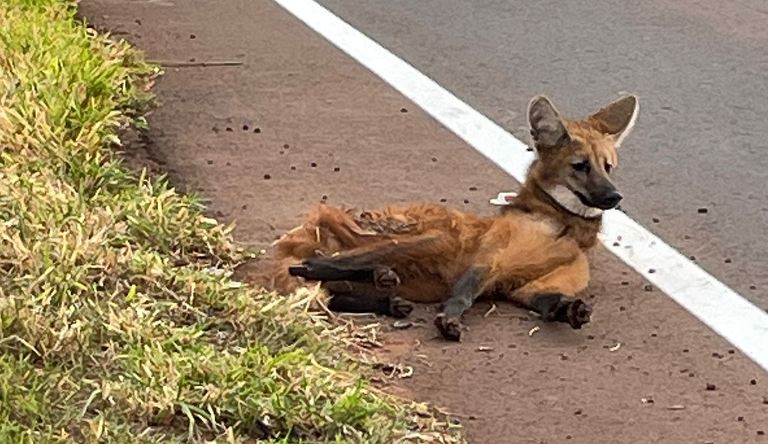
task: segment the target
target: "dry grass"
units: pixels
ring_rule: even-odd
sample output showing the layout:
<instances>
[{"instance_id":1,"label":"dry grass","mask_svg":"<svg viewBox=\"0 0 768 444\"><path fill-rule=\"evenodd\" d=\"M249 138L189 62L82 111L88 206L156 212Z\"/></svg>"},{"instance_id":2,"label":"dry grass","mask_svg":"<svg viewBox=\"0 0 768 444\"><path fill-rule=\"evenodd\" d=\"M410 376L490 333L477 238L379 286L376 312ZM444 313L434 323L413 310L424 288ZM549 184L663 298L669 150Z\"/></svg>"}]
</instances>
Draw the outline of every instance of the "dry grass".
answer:
<instances>
[{"instance_id":1,"label":"dry grass","mask_svg":"<svg viewBox=\"0 0 768 444\"><path fill-rule=\"evenodd\" d=\"M194 198L177 194L165 180L130 174L108 148L119 143L117 134L129 124L145 125L141 116L151 99L148 91L154 71L133 48L90 31L74 19L74 4L58 0L6 0L0 4L0 443L85 442L144 443L165 442L455 442L452 429L419 406L381 395L367 386L359 368L345 355L341 334L319 314L305 310L308 293L280 296L247 288L228 278L241 253L230 242L230 229L202 216L200 204Z\"/></svg>"}]
</instances>

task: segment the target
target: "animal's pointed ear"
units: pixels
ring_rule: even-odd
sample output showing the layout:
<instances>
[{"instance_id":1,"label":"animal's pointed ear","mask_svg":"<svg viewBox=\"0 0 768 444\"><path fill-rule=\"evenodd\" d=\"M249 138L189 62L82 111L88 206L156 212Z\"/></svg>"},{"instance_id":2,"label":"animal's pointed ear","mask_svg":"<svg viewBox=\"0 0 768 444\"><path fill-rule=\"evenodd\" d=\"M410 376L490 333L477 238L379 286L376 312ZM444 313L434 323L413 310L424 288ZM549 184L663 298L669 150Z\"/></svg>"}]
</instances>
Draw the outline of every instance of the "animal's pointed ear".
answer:
<instances>
[{"instance_id":1,"label":"animal's pointed ear","mask_svg":"<svg viewBox=\"0 0 768 444\"><path fill-rule=\"evenodd\" d=\"M534 143L537 148L555 147L563 145L570 141L570 137L567 131L565 124L558 111L547 97L543 96L536 96L530 102L528 108L528 119L530 128Z\"/></svg>"},{"instance_id":2,"label":"animal's pointed ear","mask_svg":"<svg viewBox=\"0 0 768 444\"><path fill-rule=\"evenodd\" d=\"M589 119L594 127L604 133L612 135L615 139L616 147L620 146L624 139L629 135L635 124L639 111L639 102L637 96L632 95L628 95L617 100L604 107L589 117Z\"/></svg>"}]
</instances>

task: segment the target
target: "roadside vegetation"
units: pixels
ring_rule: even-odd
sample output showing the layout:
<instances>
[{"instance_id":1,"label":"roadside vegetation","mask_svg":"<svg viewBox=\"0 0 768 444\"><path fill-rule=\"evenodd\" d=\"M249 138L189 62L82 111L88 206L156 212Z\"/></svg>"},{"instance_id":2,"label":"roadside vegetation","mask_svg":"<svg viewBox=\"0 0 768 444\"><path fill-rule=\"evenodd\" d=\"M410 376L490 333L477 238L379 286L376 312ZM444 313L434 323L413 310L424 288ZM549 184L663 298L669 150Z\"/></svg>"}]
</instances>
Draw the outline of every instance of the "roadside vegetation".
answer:
<instances>
[{"instance_id":1,"label":"roadside vegetation","mask_svg":"<svg viewBox=\"0 0 768 444\"><path fill-rule=\"evenodd\" d=\"M422 406L379 393L364 381L368 367L353 360L346 352L351 337L348 330L309 310L310 291L280 297L232 281L231 271L244 255L231 241L231 229L203 216L201 203L194 197L177 194L165 179L127 170L113 150L128 127L141 127L151 103L150 87L157 72L135 49L90 30L75 18L75 2L56 0L6 0L0 3L0 443L95 442L126 443L191 442L458 442L453 429Z\"/></svg>"}]
</instances>

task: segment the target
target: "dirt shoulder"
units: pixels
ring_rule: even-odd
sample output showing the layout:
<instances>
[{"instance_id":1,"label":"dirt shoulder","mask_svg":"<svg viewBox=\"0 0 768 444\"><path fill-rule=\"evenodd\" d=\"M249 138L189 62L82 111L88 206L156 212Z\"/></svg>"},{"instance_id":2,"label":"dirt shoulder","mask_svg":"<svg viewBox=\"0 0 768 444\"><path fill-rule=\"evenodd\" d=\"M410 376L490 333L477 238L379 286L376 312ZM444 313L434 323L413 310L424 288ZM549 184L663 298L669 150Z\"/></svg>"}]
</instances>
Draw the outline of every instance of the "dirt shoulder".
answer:
<instances>
[{"instance_id":1,"label":"dirt shoulder","mask_svg":"<svg viewBox=\"0 0 768 444\"><path fill-rule=\"evenodd\" d=\"M148 152L182 189L203 194L217 218L238 223L237 236L242 243L265 247L284 231L296 225L310 205L324 200L332 204L369 207L395 202L430 200L483 214L491 211L487 198L516 185L511 179L397 93L270 2L261 0L220 2L203 0L192 2L137 2L85 1L81 10L96 24L116 31L145 49L150 59L175 62L238 61L238 66L169 68L156 90L163 105L151 116ZM479 305L466 319L470 329L463 344L449 344L438 338L430 322L435 310L428 306L412 316L417 326L385 335L380 356L414 368L413 377L394 381L397 390L434 403L461 417L471 443L627 442L767 442L757 431L768 433L768 379L757 367L607 253L598 252L593 265L594 280L587 294L596 309L592 324L580 331L540 323L524 311L502 305L484 318L488 306ZM539 324L542 329L530 337L528 331Z\"/></svg>"}]
</instances>

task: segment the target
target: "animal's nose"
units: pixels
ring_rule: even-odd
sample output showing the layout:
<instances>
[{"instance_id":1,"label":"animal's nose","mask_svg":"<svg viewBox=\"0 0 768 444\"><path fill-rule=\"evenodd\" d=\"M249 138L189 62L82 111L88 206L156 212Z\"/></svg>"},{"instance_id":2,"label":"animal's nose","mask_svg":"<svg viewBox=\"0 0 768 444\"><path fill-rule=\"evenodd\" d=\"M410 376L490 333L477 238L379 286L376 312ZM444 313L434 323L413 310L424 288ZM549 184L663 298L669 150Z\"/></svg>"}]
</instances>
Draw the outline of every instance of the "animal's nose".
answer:
<instances>
[{"instance_id":1,"label":"animal's nose","mask_svg":"<svg viewBox=\"0 0 768 444\"><path fill-rule=\"evenodd\" d=\"M601 200L601 204L604 209L610 209L616 207L623 197L619 192L614 190L605 195L605 197Z\"/></svg>"}]
</instances>

